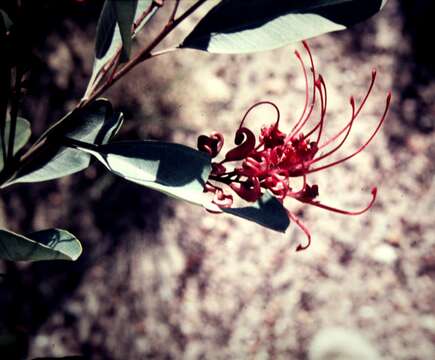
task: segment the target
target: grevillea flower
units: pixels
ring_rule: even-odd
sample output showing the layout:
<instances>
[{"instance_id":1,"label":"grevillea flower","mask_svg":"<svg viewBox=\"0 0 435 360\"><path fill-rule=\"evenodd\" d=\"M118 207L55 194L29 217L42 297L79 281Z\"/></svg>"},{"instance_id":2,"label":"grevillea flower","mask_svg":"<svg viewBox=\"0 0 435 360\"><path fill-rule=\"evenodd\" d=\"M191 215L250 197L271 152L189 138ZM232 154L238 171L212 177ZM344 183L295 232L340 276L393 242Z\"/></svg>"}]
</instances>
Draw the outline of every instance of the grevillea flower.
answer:
<instances>
[{"instance_id":1,"label":"grevillea flower","mask_svg":"<svg viewBox=\"0 0 435 360\"><path fill-rule=\"evenodd\" d=\"M385 119L390 105L391 93L388 93L383 113L373 132L363 144L353 152L334 161L322 163L340 149L350 134L352 127L372 91L376 76L376 70L372 71L371 83L361 102L357 105L354 97L350 97L351 117L341 130L327 140L322 139L327 105L327 90L323 77L316 72L309 46L304 42L304 46L309 58L312 81L311 91L307 70L299 51L294 52L301 65L306 85L305 103L302 113L290 132L287 134L279 130L280 111L274 103L267 101L258 102L247 110L235 134L235 147L228 151L222 161L212 163L212 171L203 191L215 194L212 201L216 209L231 207L233 202L233 196L225 191L218 183L224 184L243 199L249 202L256 202L267 190L283 203L285 198L289 198L334 212L349 215L359 215L368 210L374 203L377 191L375 186L371 191L372 198L367 206L358 211L343 210L324 204L317 200L319 193L318 185L309 183L308 175L340 164L352 158L366 148L379 130ZM253 132L244 125L247 115L259 105L270 105L276 110L277 117L273 124L263 126L257 139ZM220 152L224 142L223 134L215 132L209 136L201 135L198 139L198 149L207 153L214 159ZM305 249L311 244L310 232L300 219L287 209L288 216L304 231L308 240L306 245L298 244L297 251ZM306 130L314 113L315 106L318 101L320 106L319 119ZM300 188L295 188L295 181L298 177L302 179Z\"/></svg>"}]
</instances>

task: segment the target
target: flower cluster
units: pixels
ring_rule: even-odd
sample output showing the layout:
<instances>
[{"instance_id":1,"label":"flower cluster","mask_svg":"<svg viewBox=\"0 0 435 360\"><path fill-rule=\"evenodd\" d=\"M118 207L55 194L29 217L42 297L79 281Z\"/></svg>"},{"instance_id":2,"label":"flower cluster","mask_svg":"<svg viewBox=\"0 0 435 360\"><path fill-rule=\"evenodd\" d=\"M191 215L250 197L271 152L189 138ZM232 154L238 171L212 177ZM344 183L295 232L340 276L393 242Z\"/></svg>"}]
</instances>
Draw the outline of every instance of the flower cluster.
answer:
<instances>
[{"instance_id":1,"label":"flower cluster","mask_svg":"<svg viewBox=\"0 0 435 360\"><path fill-rule=\"evenodd\" d=\"M376 197L376 187L371 190L372 199L364 209L357 211L348 211L326 205L315 199L319 196L318 185L309 183L307 178L309 174L330 168L352 158L366 148L379 130L386 117L391 99L391 93L387 94L385 109L375 129L365 142L353 152L337 160L324 164L319 163L338 151L348 138L354 123L371 93L376 77L376 70L372 71L371 83L366 94L357 106L354 97L350 97L351 117L344 127L333 136L326 140L322 139L327 105L327 90L323 77L316 72L309 46L304 42L304 46L309 58L312 81L311 89L306 66L299 52L294 52L301 65L305 79L306 88L305 103L302 113L290 132L287 134L279 130L280 112L276 105L268 101L262 101L249 108L242 120L235 134L235 147L228 151L222 161L212 163L212 171L204 191L214 194L212 202L217 209L231 207L233 202L233 195L226 193L218 183L225 184L240 197L249 202L256 202L267 190L283 203L285 198L290 198L334 212L350 215L362 214L372 206ZM274 123L263 127L257 139L253 132L245 126L246 117L255 107L265 104L275 107L277 117ZM204 135L199 136L197 145L199 150L207 153L214 159L220 152L224 142L223 134L215 132L208 136ZM309 230L291 211L287 210L288 215L307 235L308 241L306 245L298 245L297 251L305 249L311 244L311 236ZM319 118L307 132L305 129L313 116L317 101L319 102L320 110ZM295 180L298 176L302 179L300 188L295 189Z\"/></svg>"}]
</instances>

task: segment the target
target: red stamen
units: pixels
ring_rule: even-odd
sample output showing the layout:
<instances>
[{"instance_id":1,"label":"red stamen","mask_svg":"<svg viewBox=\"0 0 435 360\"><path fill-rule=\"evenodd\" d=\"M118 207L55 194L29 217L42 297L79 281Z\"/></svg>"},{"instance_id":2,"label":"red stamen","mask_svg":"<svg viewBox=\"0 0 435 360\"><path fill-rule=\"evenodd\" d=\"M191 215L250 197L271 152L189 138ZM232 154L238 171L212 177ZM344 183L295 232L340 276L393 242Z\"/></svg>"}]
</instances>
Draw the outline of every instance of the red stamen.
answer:
<instances>
[{"instance_id":1,"label":"red stamen","mask_svg":"<svg viewBox=\"0 0 435 360\"><path fill-rule=\"evenodd\" d=\"M243 199L250 202L254 202L258 200L261 196L261 189L259 181L257 177L251 177L247 181L239 183L233 182L229 184L232 190L235 192Z\"/></svg>"},{"instance_id":2,"label":"red stamen","mask_svg":"<svg viewBox=\"0 0 435 360\"><path fill-rule=\"evenodd\" d=\"M387 115L391 99L391 92L389 92L387 96L385 109L381 119L378 125L375 130L366 142L355 151L355 152L348 156L339 160L333 162L317 168L311 169L307 173L312 173L318 171L331 167L348 160L356 155L366 148L368 145L370 143L381 127Z\"/></svg>"},{"instance_id":3,"label":"red stamen","mask_svg":"<svg viewBox=\"0 0 435 360\"><path fill-rule=\"evenodd\" d=\"M317 145L319 143L323 130L324 123L326 115L327 103L327 92L326 85L321 74L319 74L319 77L317 83L316 81L316 86L319 92L319 94L321 102L321 108L320 119L313 129L310 130L304 137L304 139L308 139L315 131L319 129L319 130L316 141Z\"/></svg>"},{"instance_id":4,"label":"red stamen","mask_svg":"<svg viewBox=\"0 0 435 360\"><path fill-rule=\"evenodd\" d=\"M245 113L240 124L239 128L241 128L243 125L246 118L251 111L258 106L263 105L265 104L270 105L276 110L277 115L277 119L275 125L276 126L280 125L279 124L280 116L280 111L276 104L270 101L260 101L251 106Z\"/></svg>"},{"instance_id":5,"label":"red stamen","mask_svg":"<svg viewBox=\"0 0 435 360\"><path fill-rule=\"evenodd\" d=\"M376 76L376 70L374 69L373 68L372 73L371 82L365 96L364 97L360 105L356 111L353 110L354 116L356 118L359 114L366 102L371 92L375 82ZM337 139L340 135L344 133L350 125L353 120L351 118L351 121L341 130L333 137L327 141L323 144L319 146L319 150L325 147ZM353 95L351 98L351 104L353 109L355 108L355 101Z\"/></svg>"},{"instance_id":6,"label":"red stamen","mask_svg":"<svg viewBox=\"0 0 435 360\"><path fill-rule=\"evenodd\" d=\"M294 126L291 132L293 132L295 128L299 125L303 118L307 109L309 101L309 85L307 73L305 65L300 54L297 50L295 50L295 54L301 65L303 72L305 83L305 101L304 105L303 110L298 120Z\"/></svg>"},{"instance_id":7,"label":"red stamen","mask_svg":"<svg viewBox=\"0 0 435 360\"><path fill-rule=\"evenodd\" d=\"M311 235L308 229L305 225L299 218L289 211L287 209L287 213L290 219L298 225L300 229L304 232L307 237L307 244L304 245L300 244L299 244L296 249L297 253L299 251L306 250L311 244Z\"/></svg>"},{"instance_id":8,"label":"red stamen","mask_svg":"<svg viewBox=\"0 0 435 360\"><path fill-rule=\"evenodd\" d=\"M303 70L305 82L305 102L303 111L289 135L279 131L280 111L274 103L267 101L258 102L249 108L244 115L236 132L234 141L236 146L228 152L223 161L219 163L213 162L209 179L226 184L241 198L250 202L256 202L266 190L282 203L285 197L292 197L300 202L312 205L333 212L349 215L360 215L372 207L376 199L377 191L375 187L371 190L372 198L364 209L356 211L345 210L326 205L316 200L319 194L318 185L308 185L307 174L325 169L350 159L367 147L379 130L386 118L391 103L391 93L388 93L383 114L368 140L350 155L336 161L311 169L311 165L320 161L333 154L344 145L352 129L354 122L362 110L374 86L377 71L372 70L372 79L367 91L360 104L356 106L354 97L349 98L352 112L350 121L337 133L321 145L319 145L324 129L328 100L326 84L322 76L316 74L313 58L307 43L302 42L310 60L313 86L310 100L310 84L306 66L299 52L295 52ZM263 126L258 137L259 145L256 146L256 136L244 124L250 112L258 106L265 104L272 105L276 111L277 118L274 124ZM207 182L203 190L214 194L213 200L204 205L208 211L217 212L222 208L231 207L233 202L233 196L225 194L221 188ZM203 136L198 139L198 148L214 156L221 150L223 139L220 134L216 133L209 136ZM308 229L299 218L287 210L288 217L300 227L307 237L307 244L297 246L296 251L307 249L311 243L311 235ZM320 119L304 137L302 130L312 116L314 108L320 107ZM298 191L293 191L290 185L293 177L303 177L302 188ZM241 161L228 173L224 165L225 161ZM334 143L333 149L315 158L319 150ZM316 105L316 96L320 97L320 106ZM317 132L315 141L311 141L310 137Z\"/></svg>"},{"instance_id":9,"label":"red stamen","mask_svg":"<svg viewBox=\"0 0 435 360\"><path fill-rule=\"evenodd\" d=\"M327 92L326 85L322 76L322 75L319 74L319 78L320 82L319 90L322 102L321 111L321 118L319 122L320 126L316 142L318 144L320 141L323 130L323 127L326 114L327 104ZM323 96L321 90L323 87Z\"/></svg>"},{"instance_id":10,"label":"red stamen","mask_svg":"<svg viewBox=\"0 0 435 360\"><path fill-rule=\"evenodd\" d=\"M307 186L307 178L305 174L302 175L303 179L303 183L301 189L297 191L291 191L289 190L287 194L288 196L295 197L295 198L299 196L299 195L303 193Z\"/></svg>"},{"instance_id":11,"label":"red stamen","mask_svg":"<svg viewBox=\"0 0 435 360\"><path fill-rule=\"evenodd\" d=\"M344 144L348 137L351 131L353 123L355 119L355 104L353 96L352 98L351 96L350 101L352 109L352 114L350 122L344 127L344 129L348 128L347 132L344 137L338 145L334 148L328 152L311 161L309 165L311 165L329 156L335 152ZM335 136L331 139L335 140L336 136ZM339 135L341 132L340 130Z\"/></svg>"},{"instance_id":12,"label":"red stamen","mask_svg":"<svg viewBox=\"0 0 435 360\"><path fill-rule=\"evenodd\" d=\"M222 208L227 208L231 207L233 203L233 199L232 195L228 194L230 195L225 194L221 188L217 187L216 186L216 190L215 195L213 201L213 203L217 205Z\"/></svg>"},{"instance_id":13,"label":"red stamen","mask_svg":"<svg viewBox=\"0 0 435 360\"><path fill-rule=\"evenodd\" d=\"M356 115L357 117L365 104L373 88L376 78L377 73L376 69L372 69L371 80L371 82L368 90L366 94L356 112Z\"/></svg>"},{"instance_id":14,"label":"red stamen","mask_svg":"<svg viewBox=\"0 0 435 360\"><path fill-rule=\"evenodd\" d=\"M300 119L293 128L288 137L288 141L292 139L303 128L309 119L313 111L316 100L316 73L313 59L309 48L307 43L303 42L305 48L310 60L311 70L312 74L313 88L312 100L311 103L310 108L304 119Z\"/></svg>"},{"instance_id":15,"label":"red stamen","mask_svg":"<svg viewBox=\"0 0 435 360\"><path fill-rule=\"evenodd\" d=\"M315 201L304 201L300 200L301 202L316 206L329 211L346 215L358 215L362 214L371 208L374 203L375 200L377 195L377 188L373 187L371 191L372 198L368 205L363 209L358 211L352 211L344 210L329 206L319 203L321 202Z\"/></svg>"}]
</instances>

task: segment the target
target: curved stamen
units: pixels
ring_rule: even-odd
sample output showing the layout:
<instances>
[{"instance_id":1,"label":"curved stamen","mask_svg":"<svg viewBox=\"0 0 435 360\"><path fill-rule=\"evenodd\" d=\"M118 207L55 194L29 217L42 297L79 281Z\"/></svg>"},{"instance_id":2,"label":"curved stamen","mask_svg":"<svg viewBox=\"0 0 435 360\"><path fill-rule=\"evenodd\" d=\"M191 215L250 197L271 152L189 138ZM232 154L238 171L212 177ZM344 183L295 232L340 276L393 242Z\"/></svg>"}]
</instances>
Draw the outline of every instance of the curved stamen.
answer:
<instances>
[{"instance_id":1,"label":"curved stamen","mask_svg":"<svg viewBox=\"0 0 435 360\"><path fill-rule=\"evenodd\" d=\"M297 246L296 250L297 252L300 251L307 249L311 244L311 235L308 229L302 221L295 215L288 210L287 209L287 213L290 219L298 225L300 229L304 232L307 237L307 244L304 245L300 244Z\"/></svg>"},{"instance_id":2,"label":"curved stamen","mask_svg":"<svg viewBox=\"0 0 435 360\"><path fill-rule=\"evenodd\" d=\"M229 184L230 188L235 192L243 199L249 202L254 202L258 200L261 196L261 189L259 179L256 177L252 177L247 180L243 182L237 183L233 182Z\"/></svg>"},{"instance_id":3,"label":"curved stamen","mask_svg":"<svg viewBox=\"0 0 435 360\"><path fill-rule=\"evenodd\" d=\"M215 195L212 202L221 208L228 208L232 206L233 202L233 196L229 194L225 194L222 188L216 187L216 190Z\"/></svg>"},{"instance_id":4,"label":"curved stamen","mask_svg":"<svg viewBox=\"0 0 435 360\"><path fill-rule=\"evenodd\" d=\"M323 130L324 123L326 115L327 103L327 92L326 85L321 74L319 74L318 80L315 85L319 93L321 105L320 119L318 123L305 135L304 134L304 139L308 139L313 133L319 129L318 136L317 134L316 144L318 144L320 140Z\"/></svg>"},{"instance_id":5,"label":"curved stamen","mask_svg":"<svg viewBox=\"0 0 435 360\"><path fill-rule=\"evenodd\" d=\"M327 103L327 92L326 85L323 78L321 74L319 74L319 90L321 101L321 118L318 124L319 124L319 130L316 141L316 144L318 144L321 138L322 133L323 131L323 127L326 115ZM322 91L323 88L323 93Z\"/></svg>"},{"instance_id":6,"label":"curved stamen","mask_svg":"<svg viewBox=\"0 0 435 360\"><path fill-rule=\"evenodd\" d=\"M294 126L291 132L299 125L303 118L308 107L309 99L309 85L307 73L305 65L300 54L298 50L295 50L295 54L300 63L302 68L305 81L305 101L302 113Z\"/></svg>"},{"instance_id":7,"label":"curved stamen","mask_svg":"<svg viewBox=\"0 0 435 360\"><path fill-rule=\"evenodd\" d=\"M310 61L312 76L313 85L313 89L312 98L309 111L308 112L305 116L305 118L301 117L295 125L291 131L289 136L287 137L287 141L289 141L294 138L295 135L302 129L309 119L313 111L316 100L316 72L313 59L308 44L304 41L303 40L303 44L309 57Z\"/></svg>"},{"instance_id":8,"label":"curved stamen","mask_svg":"<svg viewBox=\"0 0 435 360\"><path fill-rule=\"evenodd\" d=\"M356 155L366 148L368 145L372 140L379 130L385 120L390 105L391 97L391 92L389 92L387 96L385 109L381 119L378 125L367 141L361 146L353 153L352 154L341 159L325 165L319 167L317 168L311 169L306 173L311 173L315 172L331 167L348 160Z\"/></svg>"},{"instance_id":9,"label":"curved stamen","mask_svg":"<svg viewBox=\"0 0 435 360\"><path fill-rule=\"evenodd\" d=\"M377 73L376 69L372 69L371 79L371 83L370 84L367 92L361 103L356 112L356 115L357 117L365 104L373 88L376 78Z\"/></svg>"},{"instance_id":10,"label":"curved stamen","mask_svg":"<svg viewBox=\"0 0 435 360\"><path fill-rule=\"evenodd\" d=\"M344 144L348 137L351 131L353 123L356 117L355 114L355 104L353 96L352 98L351 96L350 101L352 109L352 114L351 119L345 128L347 128L348 129L344 137L341 141L336 147L324 154L310 161L309 165L310 165L319 161L329 156L335 152Z\"/></svg>"},{"instance_id":11,"label":"curved stamen","mask_svg":"<svg viewBox=\"0 0 435 360\"><path fill-rule=\"evenodd\" d=\"M307 177L305 173L302 175L303 179L303 183L301 189L297 191L288 191L287 195L295 198L302 194L306 188L307 186Z\"/></svg>"},{"instance_id":12,"label":"curved stamen","mask_svg":"<svg viewBox=\"0 0 435 360\"><path fill-rule=\"evenodd\" d=\"M371 208L375 201L377 194L377 188L373 187L371 191L372 198L369 203L364 209L357 211L351 211L340 209L326 205L323 204L317 201L300 201L311 205L316 206L329 211L346 215L358 215L362 214Z\"/></svg>"},{"instance_id":13,"label":"curved stamen","mask_svg":"<svg viewBox=\"0 0 435 360\"><path fill-rule=\"evenodd\" d=\"M277 118L275 123L275 127L279 125L280 115L280 111L277 105L270 101L260 101L251 106L245 113L241 121L239 128L240 129L243 125L246 118L251 111L258 106L263 105L271 105L275 109L277 114Z\"/></svg>"},{"instance_id":14,"label":"curved stamen","mask_svg":"<svg viewBox=\"0 0 435 360\"><path fill-rule=\"evenodd\" d=\"M354 114L355 118L356 119L361 111L367 100L373 88L375 82L376 76L376 70L374 69L373 68L372 73L371 82L365 96L364 97L362 101L356 110L354 111L355 115ZM327 146L334 141L346 131L351 124L353 120L351 118L351 121L342 129L335 135L330 139L325 142L324 144L320 145L319 146L319 150ZM355 98L351 97L351 104L354 109L355 106L354 99Z\"/></svg>"}]
</instances>

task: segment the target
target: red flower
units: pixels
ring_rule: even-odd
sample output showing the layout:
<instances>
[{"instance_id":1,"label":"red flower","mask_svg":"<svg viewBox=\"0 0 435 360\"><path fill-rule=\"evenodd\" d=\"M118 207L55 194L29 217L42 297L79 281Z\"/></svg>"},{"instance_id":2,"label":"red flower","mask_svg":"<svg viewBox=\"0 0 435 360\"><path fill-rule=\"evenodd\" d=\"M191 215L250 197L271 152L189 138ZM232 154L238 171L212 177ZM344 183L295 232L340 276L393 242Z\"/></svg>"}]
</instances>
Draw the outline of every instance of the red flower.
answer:
<instances>
[{"instance_id":1,"label":"red flower","mask_svg":"<svg viewBox=\"0 0 435 360\"><path fill-rule=\"evenodd\" d=\"M329 168L350 159L365 149L379 130L387 115L391 99L391 93L387 94L385 109L376 127L365 143L352 153L337 160L322 165L318 164L341 148L348 137L354 123L366 102L375 82L376 70L372 71L371 83L366 94L359 105L355 104L354 97L349 97L352 111L351 118L344 127L328 140L322 140L327 104L327 90L323 77L316 73L312 56L307 43L303 43L309 58L313 86L310 94L307 70L300 54L296 50L295 54L301 64L306 84L306 99L302 114L288 135L279 130L280 112L276 105L268 101L262 101L255 104L247 110L235 135L235 147L226 153L222 161L212 163L212 171L204 191L214 193L213 203L221 208L231 207L233 200L232 194L225 194L222 188L213 183L220 182L227 185L244 200L251 202L257 201L265 191L269 191L282 202L287 197L334 212L349 215L359 215L368 210L373 204L376 197L376 187L371 190L372 199L364 209L357 211L343 210L323 204L315 198L319 196L318 186L309 184L307 178L309 174ZM247 116L255 107L265 104L273 106L277 114L277 119L273 124L263 127L258 137L258 143L253 132L243 125ZM223 136L216 132L209 136L201 135L198 139L198 149L207 153L214 158L219 154L224 142ZM306 245L298 245L297 251L305 249L311 244L311 235L305 225L291 212L287 210L289 218L295 222L306 234L308 241ZM321 102L319 119L309 131L304 130L312 116L317 101ZM294 189L293 179L297 177L301 177L303 181L301 189ZM228 165L233 162L238 162L228 170Z\"/></svg>"}]
</instances>

